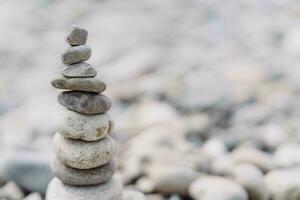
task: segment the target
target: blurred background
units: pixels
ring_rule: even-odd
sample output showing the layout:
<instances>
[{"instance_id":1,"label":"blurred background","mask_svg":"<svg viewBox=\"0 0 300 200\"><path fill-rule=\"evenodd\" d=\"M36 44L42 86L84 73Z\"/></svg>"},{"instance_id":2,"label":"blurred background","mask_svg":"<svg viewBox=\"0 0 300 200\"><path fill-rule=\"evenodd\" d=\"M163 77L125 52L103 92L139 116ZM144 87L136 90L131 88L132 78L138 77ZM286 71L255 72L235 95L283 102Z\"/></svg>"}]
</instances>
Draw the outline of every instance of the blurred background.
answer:
<instances>
[{"instance_id":1,"label":"blurred background","mask_svg":"<svg viewBox=\"0 0 300 200\"><path fill-rule=\"evenodd\" d=\"M220 176L235 182L248 192L248 199L300 199L300 144L300 111L299 107L300 75L300 3L295 0L275 0L271 1L253 0L242 1L198 0L153 0L149 1L131 0L122 1L112 0L61 1L55 0L0 0L0 186L0 198L17 200L34 191L44 195L48 183L53 176L49 168L49 161L53 155L52 138L55 132L55 119L62 108L56 100L59 92L50 85L50 81L59 76L62 68L61 55L67 44L64 40L68 27L74 23L89 30L88 44L92 49L92 56L89 61L98 71L98 77L109 85L105 93L114 101L110 113L115 123L113 135L120 143L119 166L118 174L126 187L135 188L146 193L149 200L163 200L200 199L188 189L191 183L203 176ZM253 174L254 189L244 184L246 171ZM239 168L242 163L247 165L243 173L238 173Z\"/></svg>"}]
</instances>

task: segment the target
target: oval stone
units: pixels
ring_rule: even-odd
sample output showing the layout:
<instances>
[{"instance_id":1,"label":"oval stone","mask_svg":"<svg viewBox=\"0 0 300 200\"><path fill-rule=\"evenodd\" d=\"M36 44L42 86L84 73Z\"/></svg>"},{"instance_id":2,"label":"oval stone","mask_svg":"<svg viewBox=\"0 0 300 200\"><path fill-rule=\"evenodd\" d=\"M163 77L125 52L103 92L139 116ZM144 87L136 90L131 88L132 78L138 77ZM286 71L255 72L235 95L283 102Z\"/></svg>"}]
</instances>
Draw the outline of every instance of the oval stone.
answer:
<instances>
[{"instance_id":1,"label":"oval stone","mask_svg":"<svg viewBox=\"0 0 300 200\"><path fill-rule=\"evenodd\" d=\"M46 199L47 200L100 200L98 199L107 200L122 200L122 192L123 188L121 183L118 179L114 178L107 182L102 184L91 186L85 186L81 187L64 184L58 179L54 178L49 185L47 192Z\"/></svg>"},{"instance_id":2,"label":"oval stone","mask_svg":"<svg viewBox=\"0 0 300 200\"><path fill-rule=\"evenodd\" d=\"M64 77L71 78L81 78L90 77L94 77L97 75L97 71L89 64L85 62L80 62L82 63L78 63L71 65L70 65L63 69L62 74Z\"/></svg>"},{"instance_id":3,"label":"oval stone","mask_svg":"<svg viewBox=\"0 0 300 200\"><path fill-rule=\"evenodd\" d=\"M63 106L71 110L84 114L90 114L88 115L95 114L99 114L104 113L110 109L111 107L111 103L110 99L106 96L101 94L82 92L70 91L66 92L63 92L59 94L58 98L58 102Z\"/></svg>"},{"instance_id":4,"label":"oval stone","mask_svg":"<svg viewBox=\"0 0 300 200\"><path fill-rule=\"evenodd\" d=\"M113 123L108 114L88 115L81 114L65 109L59 113L57 121L58 131L63 137L73 139L78 139L86 141L96 141L104 137L110 133L113 127Z\"/></svg>"},{"instance_id":5,"label":"oval stone","mask_svg":"<svg viewBox=\"0 0 300 200\"><path fill-rule=\"evenodd\" d=\"M114 139L108 136L98 141L90 142L65 138L58 133L56 133L54 137L54 146L57 158L63 163L68 166L78 169L89 169L98 167L103 165L107 163L112 160L114 156L117 152L117 145Z\"/></svg>"},{"instance_id":6,"label":"oval stone","mask_svg":"<svg viewBox=\"0 0 300 200\"><path fill-rule=\"evenodd\" d=\"M113 175L116 170L116 166L115 161L111 161L104 165L96 168L88 169L78 169L72 168L64 164L60 161L58 159L54 159L52 163L51 162L51 167L56 177L60 179L63 183L70 185L75 185L79 186L88 185L93 185L102 183L108 181Z\"/></svg>"},{"instance_id":7,"label":"oval stone","mask_svg":"<svg viewBox=\"0 0 300 200\"><path fill-rule=\"evenodd\" d=\"M54 79L51 83L53 86L54 87L60 89L77 91L90 92L100 93L104 91L106 88L106 84L103 82L95 78L56 78L58 79Z\"/></svg>"},{"instance_id":8,"label":"oval stone","mask_svg":"<svg viewBox=\"0 0 300 200\"><path fill-rule=\"evenodd\" d=\"M92 54L91 48L87 45L79 45L81 46L76 46L70 47L65 50L62 55L62 62L67 65L78 63L85 61L87 61L91 56L91 52Z\"/></svg>"},{"instance_id":9,"label":"oval stone","mask_svg":"<svg viewBox=\"0 0 300 200\"><path fill-rule=\"evenodd\" d=\"M76 25L71 25L69 29L66 36L66 40L69 44L73 46L80 45L84 45L86 43L88 35L88 31Z\"/></svg>"}]
</instances>

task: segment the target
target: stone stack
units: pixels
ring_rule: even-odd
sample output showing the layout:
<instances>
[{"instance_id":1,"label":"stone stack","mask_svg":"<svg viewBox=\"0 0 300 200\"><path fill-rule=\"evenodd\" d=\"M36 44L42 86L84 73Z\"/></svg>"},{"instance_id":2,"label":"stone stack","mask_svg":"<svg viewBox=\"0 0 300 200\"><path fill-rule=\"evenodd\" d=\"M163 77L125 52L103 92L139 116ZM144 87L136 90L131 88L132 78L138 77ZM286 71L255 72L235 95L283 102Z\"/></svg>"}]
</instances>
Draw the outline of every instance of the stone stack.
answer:
<instances>
[{"instance_id":1,"label":"stone stack","mask_svg":"<svg viewBox=\"0 0 300 200\"><path fill-rule=\"evenodd\" d=\"M106 89L105 83L95 78L97 74L96 70L89 64L85 62L91 57L91 48L86 44L88 33L86 30L76 26L71 26L67 34L66 41L71 45L64 52L62 56L62 61L66 66L62 71L62 78L58 78L52 81L52 85L56 88L66 90L59 94L58 101L65 108L60 115L58 131L54 137L54 144L56 157L52 164L52 168L56 177L51 182L48 187L46 198L48 200L92 200L96 199L107 200L120 200L122 195L122 187L120 182L117 178L112 178L116 169L116 165L113 159L117 151L117 145L113 138L108 135L112 128L112 122L109 116L106 112L110 109L111 105L110 99L101 93Z\"/></svg>"}]
</instances>

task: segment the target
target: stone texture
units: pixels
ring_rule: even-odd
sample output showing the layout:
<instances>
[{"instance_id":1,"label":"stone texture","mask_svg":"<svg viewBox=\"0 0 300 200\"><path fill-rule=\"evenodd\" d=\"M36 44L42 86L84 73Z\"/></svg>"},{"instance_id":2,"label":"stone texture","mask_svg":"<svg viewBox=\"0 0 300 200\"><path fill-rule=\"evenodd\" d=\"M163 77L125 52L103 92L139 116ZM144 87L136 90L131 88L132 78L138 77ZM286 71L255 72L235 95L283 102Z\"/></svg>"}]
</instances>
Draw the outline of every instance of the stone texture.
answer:
<instances>
[{"instance_id":1,"label":"stone texture","mask_svg":"<svg viewBox=\"0 0 300 200\"><path fill-rule=\"evenodd\" d=\"M198 179L191 184L189 188L189 192L191 197L196 200L248 200L248 196L245 190L239 185L233 181L232 180L221 177L213 176L209 176L205 177L202 177Z\"/></svg>"},{"instance_id":2,"label":"stone texture","mask_svg":"<svg viewBox=\"0 0 300 200\"><path fill-rule=\"evenodd\" d=\"M90 93L85 92L67 91L68 92L63 92L59 94L58 98L58 102L63 106L71 110L84 114L99 114L104 113L110 109L111 107L111 103L110 99L106 96L102 94Z\"/></svg>"},{"instance_id":3,"label":"stone texture","mask_svg":"<svg viewBox=\"0 0 300 200\"><path fill-rule=\"evenodd\" d=\"M96 168L88 169L78 169L72 168L67 166L57 159L54 159L51 165L54 173L56 177L62 181L64 183L70 185L76 185L80 186L87 185L93 185L102 183L108 181L113 175L116 170L116 166L115 161L111 161L104 165Z\"/></svg>"},{"instance_id":4,"label":"stone texture","mask_svg":"<svg viewBox=\"0 0 300 200\"><path fill-rule=\"evenodd\" d=\"M98 199L105 200L121 200L122 198L122 186L118 179L114 178L109 181L105 183L93 186L86 186L80 187L76 186L72 186L64 184L58 179L54 178L49 185L46 197L46 200L100 200Z\"/></svg>"},{"instance_id":5,"label":"stone texture","mask_svg":"<svg viewBox=\"0 0 300 200\"><path fill-rule=\"evenodd\" d=\"M109 134L113 126L113 124L108 114L90 115L85 115L81 114L65 109L63 109L59 114L57 121L58 131L60 134L67 138L74 139L80 139L86 141L95 141L100 139L104 137Z\"/></svg>"},{"instance_id":6,"label":"stone texture","mask_svg":"<svg viewBox=\"0 0 300 200\"><path fill-rule=\"evenodd\" d=\"M56 153L57 158L62 162L67 165L74 168L81 169L89 169L98 167L103 165L107 163L112 160L117 151L117 145L113 138L108 136L100 140L93 142L89 142L78 140L69 139L65 138L58 133L54 137L54 145Z\"/></svg>"},{"instance_id":7,"label":"stone texture","mask_svg":"<svg viewBox=\"0 0 300 200\"><path fill-rule=\"evenodd\" d=\"M249 200L268 200L269 198L269 193L265 182L263 173L255 166L251 164L239 164L235 166L234 166L232 170L231 175L237 183L238 183L244 188L245 188L249 195Z\"/></svg>"},{"instance_id":8,"label":"stone texture","mask_svg":"<svg viewBox=\"0 0 300 200\"><path fill-rule=\"evenodd\" d=\"M75 46L80 45L84 45L86 43L88 35L88 31L76 25L71 25L69 29L66 36L66 40L70 45Z\"/></svg>"},{"instance_id":9,"label":"stone texture","mask_svg":"<svg viewBox=\"0 0 300 200\"><path fill-rule=\"evenodd\" d=\"M106 88L106 84L103 82L95 78L56 78L58 79L54 79L51 83L55 88L67 90L81 91L88 92L94 92L99 93L103 92Z\"/></svg>"},{"instance_id":10,"label":"stone texture","mask_svg":"<svg viewBox=\"0 0 300 200\"><path fill-rule=\"evenodd\" d=\"M85 61L87 61L91 56L91 52L92 54L91 48L87 45L79 45L81 46L76 46L67 48L63 53L62 56L62 62L67 65L78 63Z\"/></svg>"},{"instance_id":11,"label":"stone texture","mask_svg":"<svg viewBox=\"0 0 300 200\"><path fill-rule=\"evenodd\" d=\"M89 64L85 62L80 62L82 63L78 63L71 65L68 66L63 69L62 74L64 77L71 78L79 78L94 77L97 75L97 71Z\"/></svg>"}]
</instances>

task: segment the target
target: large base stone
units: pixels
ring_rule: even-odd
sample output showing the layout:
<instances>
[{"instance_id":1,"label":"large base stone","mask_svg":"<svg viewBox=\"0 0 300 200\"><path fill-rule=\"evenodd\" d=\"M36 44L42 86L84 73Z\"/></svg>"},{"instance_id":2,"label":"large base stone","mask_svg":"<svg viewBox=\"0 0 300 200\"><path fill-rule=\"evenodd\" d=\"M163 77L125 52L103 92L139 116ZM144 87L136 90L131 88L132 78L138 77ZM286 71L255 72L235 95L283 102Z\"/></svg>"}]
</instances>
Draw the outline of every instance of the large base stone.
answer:
<instances>
[{"instance_id":1,"label":"large base stone","mask_svg":"<svg viewBox=\"0 0 300 200\"><path fill-rule=\"evenodd\" d=\"M119 180L115 178L113 178L109 181L103 184L92 186L72 186L64 184L58 179L54 178L49 185L48 188L46 196L46 200L121 200L122 198L122 191L123 189L121 184Z\"/></svg>"}]
</instances>

